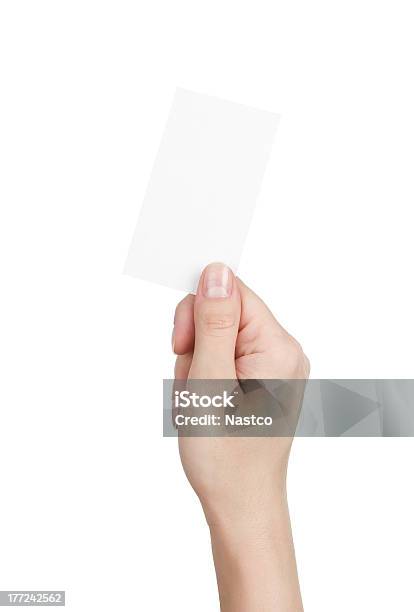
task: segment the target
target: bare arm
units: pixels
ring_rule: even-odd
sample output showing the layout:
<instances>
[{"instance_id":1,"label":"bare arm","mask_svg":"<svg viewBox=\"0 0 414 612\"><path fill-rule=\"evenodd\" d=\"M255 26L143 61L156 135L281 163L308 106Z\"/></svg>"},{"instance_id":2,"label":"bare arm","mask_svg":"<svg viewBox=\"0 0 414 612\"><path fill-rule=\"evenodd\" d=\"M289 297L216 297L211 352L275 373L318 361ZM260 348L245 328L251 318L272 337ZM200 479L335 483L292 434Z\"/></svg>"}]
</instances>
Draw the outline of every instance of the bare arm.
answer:
<instances>
[{"instance_id":1,"label":"bare arm","mask_svg":"<svg viewBox=\"0 0 414 612\"><path fill-rule=\"evenodd\" d=\"M280 437L179 437L182 463L187 476L201 502L210 530L222 612L301 612L302 606L286 494L286 474L292 438L288 436ZM189 296L179 304L176 311L174 333L174 350L178 354L175 377L190 384L194 381L224 379L236 383L240 379L306 379L309 372L309 363L300 346L280 325L262 301L224 266L212 263L203 273L196 296Z\"/></svg>"}]
</instances>

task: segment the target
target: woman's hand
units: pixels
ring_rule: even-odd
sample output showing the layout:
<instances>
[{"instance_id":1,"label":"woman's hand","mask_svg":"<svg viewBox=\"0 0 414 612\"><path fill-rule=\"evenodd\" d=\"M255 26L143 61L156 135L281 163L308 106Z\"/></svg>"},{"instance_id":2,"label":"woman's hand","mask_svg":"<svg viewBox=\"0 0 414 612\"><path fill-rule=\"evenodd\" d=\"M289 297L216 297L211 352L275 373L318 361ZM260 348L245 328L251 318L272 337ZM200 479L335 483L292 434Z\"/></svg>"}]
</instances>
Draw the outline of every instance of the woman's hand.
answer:
<instances>
[{"instance_id":1,"label":"woman's hand","mask_svg":"<svg viewBox=\"0 0 414 612\"><path fill-rule=\"evenodd\" d=\"M222 610L227 612L284 611L298 611L302 609L286 500L286 471L291 442L291 437L179 437L180 453L185 472L201 502L210 528ZM177 307L174 321L173 348L177 356L175 375L176 379L228 379L230 385L239 379L306 379L309 374L309 363L298 342L283 329L263 302L223 264L210 264L201 276L196 296L188 295Z\"/></svg>"}]
</instances>

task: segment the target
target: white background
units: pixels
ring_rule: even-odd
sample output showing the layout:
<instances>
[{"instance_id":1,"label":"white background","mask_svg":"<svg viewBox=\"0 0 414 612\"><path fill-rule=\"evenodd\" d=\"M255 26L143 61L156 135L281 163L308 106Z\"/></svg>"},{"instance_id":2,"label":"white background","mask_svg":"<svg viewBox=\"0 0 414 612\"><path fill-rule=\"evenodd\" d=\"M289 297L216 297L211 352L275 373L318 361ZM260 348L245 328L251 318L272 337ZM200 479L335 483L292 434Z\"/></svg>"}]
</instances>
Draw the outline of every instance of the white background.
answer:
<instances>
[{"instance_id":1,"label":"white background","mask_svg":"<svg viewBox=\"0 0 414 612\"><path fill-rule=\"evenodd\" d=\"M249 1L209 0L80 1L2 0L0 7L0 293L0 379L0 589L67 589L69 611L153 610L206 611L218 609L207 531L200 508L180 469L175 440L161 439L161 379L172 374L173 360L169 346L174 308L181 294L121 275L139 209L176 85L283 114L239 274L266 300L284 325L301 341L313 364L313 377L414 377L412 295L414 163L413 20L410 1ZM412 584L414 497L412 483L414 444L412 439L302 439L295 442L289 476L290 502L305 608L308 612L411 611L414 607Z\"/></svg>"}]
</instances>

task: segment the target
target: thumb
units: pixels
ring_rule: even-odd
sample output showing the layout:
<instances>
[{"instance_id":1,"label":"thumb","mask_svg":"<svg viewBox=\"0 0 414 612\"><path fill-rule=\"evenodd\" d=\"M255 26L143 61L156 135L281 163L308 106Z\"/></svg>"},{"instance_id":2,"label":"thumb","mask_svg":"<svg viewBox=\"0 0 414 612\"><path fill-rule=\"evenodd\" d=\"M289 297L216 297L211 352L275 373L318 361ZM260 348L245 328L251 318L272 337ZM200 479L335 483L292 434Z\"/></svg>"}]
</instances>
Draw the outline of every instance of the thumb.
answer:
<instances>
[{"instance_id":1,"label":"thumb","mask_svg":"<svg viewBox=\"0 0 414 612\"><path fill-rule=\"evenodd\" d=\"M233 273L228 267L220 263L212 263L205 268L200 279L194 303L195 340L193 360L188 378L209 379L236 379L235 362L235 347L239 327L241 308L241 299L237 283Z\"/></svg>"}]
</instances>

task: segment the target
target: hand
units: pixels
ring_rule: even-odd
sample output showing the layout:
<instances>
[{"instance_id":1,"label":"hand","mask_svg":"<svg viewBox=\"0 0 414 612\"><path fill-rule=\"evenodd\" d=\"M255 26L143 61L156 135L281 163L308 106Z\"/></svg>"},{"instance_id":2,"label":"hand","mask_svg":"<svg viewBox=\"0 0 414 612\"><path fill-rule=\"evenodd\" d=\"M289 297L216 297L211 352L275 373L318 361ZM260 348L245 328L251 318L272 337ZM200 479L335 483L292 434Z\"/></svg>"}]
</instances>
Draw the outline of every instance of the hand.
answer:
<instances>
[{"instance_id":1,"label":"hand","mask_svg":"<svg viewBox=\"0 0 414 612\"><path fill-rule=\"evenodd\" d=\"M251 437L229 437L209 438L179 437L180 453L185 472L201 502L210 528L222 609L227 612L284 611L302 611L286 499L286 474L291 438ZM188 295L177 307L174 321L173 348L177 356L175 375L179 380L200 379L306 379L309 374L309 362L298 343L276 320L265 304L223 264L210 264L201 276L196 296Z\"/></svg>"}]
</instances>

